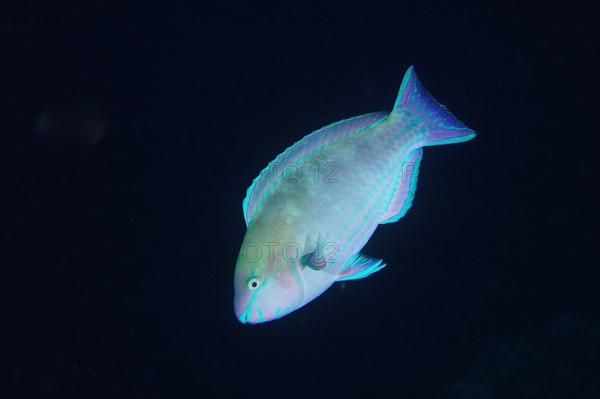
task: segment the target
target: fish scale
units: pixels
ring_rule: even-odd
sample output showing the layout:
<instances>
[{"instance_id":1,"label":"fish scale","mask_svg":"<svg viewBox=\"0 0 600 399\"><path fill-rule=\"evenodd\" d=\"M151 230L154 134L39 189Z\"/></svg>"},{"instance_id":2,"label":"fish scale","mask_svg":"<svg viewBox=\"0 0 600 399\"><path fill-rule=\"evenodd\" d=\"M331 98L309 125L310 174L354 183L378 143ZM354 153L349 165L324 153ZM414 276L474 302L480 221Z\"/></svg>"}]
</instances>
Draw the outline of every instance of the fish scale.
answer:
<instances>
[{"instance_id":1,"label":"fish scale","mask_svg":"<svg viewBox=\"0 0 600 399\"><path fill-rule=\"evenodd\" d=\"M379 224L396 222L408 212L415 195L419 166L423 152L422 147L463 142L475 138L475 132L465 126L425 90L411 66L404 76L396 102L391 113L372 113L331 124L308 135L284 151L263 170L248 189L243 205L244 215L248 228L240 250L234 276L234 310L239 322L255 324L277 319L302 307L320 295L335 282L363 278L385 267L383 261L359 253Z\"/></svg>"}]
</instances>

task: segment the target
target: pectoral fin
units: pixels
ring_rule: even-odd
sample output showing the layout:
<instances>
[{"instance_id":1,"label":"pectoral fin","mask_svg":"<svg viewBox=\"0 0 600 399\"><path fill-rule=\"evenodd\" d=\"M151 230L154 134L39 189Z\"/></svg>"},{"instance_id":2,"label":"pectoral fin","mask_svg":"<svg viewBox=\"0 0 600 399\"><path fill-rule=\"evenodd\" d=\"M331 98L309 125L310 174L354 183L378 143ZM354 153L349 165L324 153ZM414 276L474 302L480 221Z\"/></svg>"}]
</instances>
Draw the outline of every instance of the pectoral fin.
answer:
<instances>
[{"instance_id":1,"label":"pectoral fin","mask_svg":"<svg viewBox=\"0 0 600 399\"><path fill-rule=\"evenodd\" d=\"M301 261L303 265L317 271L325 269L329 263L327 254L325 253L326 247L331 243L326 243L323 238L321 234L317 234L317 238L315 242L312 246L310 251L301 257ZM306 246L309 247L311 239L311 236L309 235Z\"/></svg>"},{"instance_id":2,"label":"pectoral fin","mask_svg":"<svg viewBox=\"0 0 600 399\"><path fill-rule=\"evenodd\" d=\"M301 257L301 261L304 265L314 270L323 270L327 266L327 262L325 257L321 251L316 251L316 250L312 252Z\"/></svg>"}]
</instances>

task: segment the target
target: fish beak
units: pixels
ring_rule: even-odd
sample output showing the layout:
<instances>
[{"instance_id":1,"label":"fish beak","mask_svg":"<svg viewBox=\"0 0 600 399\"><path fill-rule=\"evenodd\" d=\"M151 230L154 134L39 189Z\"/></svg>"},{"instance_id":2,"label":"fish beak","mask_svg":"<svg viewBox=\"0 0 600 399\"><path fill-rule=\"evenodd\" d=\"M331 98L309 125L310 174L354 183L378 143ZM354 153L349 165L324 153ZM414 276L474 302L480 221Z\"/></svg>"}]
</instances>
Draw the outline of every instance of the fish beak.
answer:
<instances>
[{"instance_id":1,"label":"fish beak","mask_svg":"<svg viewBox=\"0 0 600 399\"><path fill-rule=\"evenodd\" d=\"M251 312L251 310L247 308L240 313L236 312L236 316L237 318L240 322L245 324L246 323L249 321L249 315Z\"/></svg>"},{"instance_id":2,"label":"fish beak","mask_svg":"<svg viewBox=\"0 0 600 399\"><path fill-rule=\"evenodd\" d=\"M247 309L238 316L238 320L242 323L247 324L245 323L251 324L255 324L259 322L260 322L256 316L256 315L251 309Z\"/></svg>"},{"instance_id":3,"label":"fish beak","mask_svg":"<svg viewBox=\"0 0 600 399\"><path fill-rule=\"evenodd\" d=\"M234 305L234 312L237 319L242 323L246 323L247 321L248 313L251 312L250 309L249 303L247 302L240 306L240 303L236 301Z\"/></svg>"},{"instance_id":4,"label":"fish beak","mask_svg":"<svg viewBox=\"0 0 600 399\"><path fill-rule=\"evenodd\" d=\"M252 309L252 304L254 300L254 295L245 303L245 307L243 302L237 302L237 303L234 309L237 319L242 323L248 323L253 324L257 323L260 318Z\"/></svg>"},{"instance_id":5,"label":"fish beak","mask_svg":"<svg viewBox=\"0 0 600 399\"><path fill-rule=\"evenodd\" d=\"M236 316L238 320L242 323L255 324L262 323L266 321L264 317L263 312L259 309L254 311L251 307L251 302L249 302L244 309L240 312L236 311Z\"/></svg>"}]
</instances>

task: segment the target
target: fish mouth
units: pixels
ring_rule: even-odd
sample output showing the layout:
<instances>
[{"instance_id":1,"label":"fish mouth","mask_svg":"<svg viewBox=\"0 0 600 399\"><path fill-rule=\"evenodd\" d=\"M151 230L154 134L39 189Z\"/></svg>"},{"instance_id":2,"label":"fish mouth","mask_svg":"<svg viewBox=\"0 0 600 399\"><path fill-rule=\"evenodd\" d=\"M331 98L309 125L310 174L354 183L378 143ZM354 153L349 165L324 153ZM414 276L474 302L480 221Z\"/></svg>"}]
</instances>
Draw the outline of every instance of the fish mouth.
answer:
<instances>
[{"instance_id":1,"label":"fish mouth","mask_svg":"<svg viewBox=\"0 0 600 399\"><path fill-rule=\"evenodd\" d=\"M249 315L251 312L251 311L247 305L242 311L243 312L236 312L236 316L239 321L244 324L248 323Z\"/></svg>"},{"instance_id":2,"label":"fish mouth","mask_svg":"<svg viewBox=\"0 0 600 399\"><path fill-rule=\"evenodd\" d=\"M265 321L261 311L253 311L248 305L237 317L240 322L244 324L257 324Z\"/></svg>"},{"instance_id":3,"label":"fish mouth","mask_svg":"<svg viewBox=\"0 0 600 399\"><path fill-rule=\"evenodd\" d=\"M256 297L256 293L254 293L249 299L244 307L238 307L236 306L234 310L237 318L240 322L244 324L248 323L251 324L255 324L256 322L255 312L253 312L252 305Z\"/></svg>"},{"instance_id":4,"label":"fish mouth","mask_svg":"<svg viewBox=\"0 0 600 399\"><path fill-rule=\"evenodd\" d=\"M301 307L304 303L306 282L302 273L302 265L297 262L291 263L292 272L296 279L299 288L298 297L292 304L286 304L289 306L280 306L273 309L268 305L264 310L260 303L256 307L254 303L258 296L259 291L255 291L247 300L245 306L241 298L236 298L234 303L235 305L234 310L237 320L244 324L258 324L278 319Z\"/></svg>"}]
</instances>

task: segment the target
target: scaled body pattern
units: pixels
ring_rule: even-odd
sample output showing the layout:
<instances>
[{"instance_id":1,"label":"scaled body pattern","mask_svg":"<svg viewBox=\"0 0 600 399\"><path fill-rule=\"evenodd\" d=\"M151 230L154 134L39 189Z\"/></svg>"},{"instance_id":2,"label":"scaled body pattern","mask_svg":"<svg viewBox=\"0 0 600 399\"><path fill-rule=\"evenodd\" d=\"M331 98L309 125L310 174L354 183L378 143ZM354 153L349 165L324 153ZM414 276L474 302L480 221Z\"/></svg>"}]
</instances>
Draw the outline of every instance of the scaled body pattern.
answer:
<instances>
[{"instance_id":1,"label":"scaled body pattern","mask_svg":"<svg viewBox=\"0 0 600 399\"><path fill-rule=\"evenodd\" d=\"M424 146L463 142L474 138L476 133L459 121L423 88L411 66L405 74L393 111L367 114L334 123L310 134L283 152L260 173L248 190L243 206L247 229L237 261L234 278L234 310L239 322L253 324L274 320L290 313L315 299L335 282L363 278L383 268L384 262L359 253L378 225L397 221L404 216L411 205L415 194L418 172Z\"/></svg>"}]
</instances>

